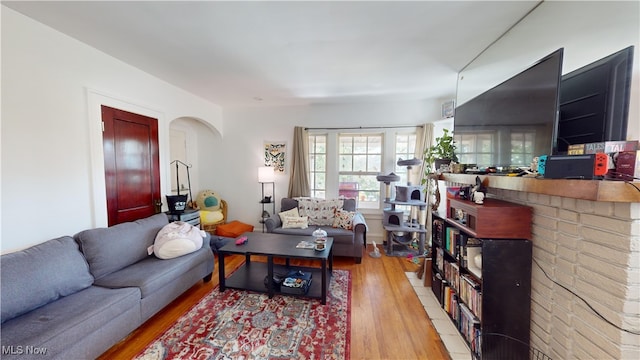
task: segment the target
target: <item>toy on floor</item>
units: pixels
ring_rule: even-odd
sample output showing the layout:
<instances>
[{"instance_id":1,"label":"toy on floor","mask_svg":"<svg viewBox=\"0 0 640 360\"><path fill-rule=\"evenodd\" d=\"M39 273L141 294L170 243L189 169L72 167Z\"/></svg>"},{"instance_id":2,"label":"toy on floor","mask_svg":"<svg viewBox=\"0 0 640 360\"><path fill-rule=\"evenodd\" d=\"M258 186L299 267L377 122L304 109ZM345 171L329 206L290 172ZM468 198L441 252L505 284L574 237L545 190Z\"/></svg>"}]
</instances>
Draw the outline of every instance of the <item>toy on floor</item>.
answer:
<instances>
[{"instance_id":1,"label":"toy on floor","mask_svg":"<svg viewBox=\"0 0 640 360\"><path fill-rule=\"evenodd\" d=\"M429 256L428 252L425 252L425 253L421 255L417 255L411 254L411 253L407 255L407 260L414 263L419 265L420 264L420 260L421 258L425 258Z\"/></svg>"},{"instance_id":2,"label":"toy on floor","mask_svg":"<svg viewBox=\"0 0 640 360\"><path fill-rule=\"evenodd\" d=\"M369 253L370 256L376 258L380 258L381 256L380 252L375 242L372 242L373 246L373 251Z\"/></svg>"}]
</instances>

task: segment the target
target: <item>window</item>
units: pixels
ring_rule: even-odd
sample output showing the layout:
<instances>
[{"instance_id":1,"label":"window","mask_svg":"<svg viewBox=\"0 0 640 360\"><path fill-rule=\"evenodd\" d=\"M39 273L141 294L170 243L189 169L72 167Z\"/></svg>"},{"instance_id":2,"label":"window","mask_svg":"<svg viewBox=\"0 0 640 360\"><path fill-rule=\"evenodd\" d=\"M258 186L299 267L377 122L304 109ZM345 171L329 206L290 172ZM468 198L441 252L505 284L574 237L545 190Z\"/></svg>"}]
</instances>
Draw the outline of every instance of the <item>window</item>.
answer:
<instances>
[{"instance_id":1,"label":"window","mask_svg":"<svg viewBox=\"0 0 640 360\"><path fill-rule=\"evenodd\" d=\"M309 157L310 179L311 197L325 198L326 188L327 154L327 135L317 135L313 134L309 136Z\"/></svg>"},{"instance_id":2,"label":"window","mask_svg":"<svg viewBox=\"0 0 640 360\"><path fill-rule=\"evenodd\" d=\"M357 199L359 208L369 208L378 209L380 205L380 184L375 177L382 172L382 150L383 134L340 134L338 137L338 147L339 151L338 164L339 169L338 176L339 183L358 183Z\"/></svg>"},{"instance_id":3,"label":"window","mask_svg":"<svg viewBox=\"0 0 640 360\"><path fill-rule=\"evenodd\" d=\"M385 184L379 182L376 178L378 174L387 174L391 172L407 174L406 167L396 168L397 159L401 157L405 159L414 157L416 135L414 130L404 130L400 132L396 129L391 128L372 132L363 131L354 133L343 133L336 129L310 131L309 136L309 175L311 191L310 196L318 198L334 198L342 195L349 198L357 198L357 208L365 212L378 213L384 207ZM406 174L402 182L406 183Z\"/></svg>"},{"instance_id":4,"label":"window","mask_svg":"<svg viewBox=\"0 0 640 360\"><path fill-rule=\"evenodd\" d=\"M415 132L411 134L396 134L395 139L395 166L394 173L400 177L399 184L407 184L409 180L406 166L398 166L397 163L400 158L405 160L409 159L413 159L415 156L416 136Z\"/></svg>"}]
</instances>

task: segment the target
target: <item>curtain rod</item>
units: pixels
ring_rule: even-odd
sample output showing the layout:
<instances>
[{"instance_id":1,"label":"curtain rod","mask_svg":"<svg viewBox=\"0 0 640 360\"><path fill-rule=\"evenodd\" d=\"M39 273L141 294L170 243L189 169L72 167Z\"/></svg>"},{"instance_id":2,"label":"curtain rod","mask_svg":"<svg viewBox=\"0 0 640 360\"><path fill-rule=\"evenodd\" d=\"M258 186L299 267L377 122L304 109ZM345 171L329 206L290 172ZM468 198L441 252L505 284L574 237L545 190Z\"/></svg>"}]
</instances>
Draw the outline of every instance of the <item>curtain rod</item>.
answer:
<instances>
[{"instance_id":1,"label":"curtain rod","mask_svg":"<svg viewBox=\"0 0 640 360\"><path fill-rule=\"evenodd\" d=\"M308 127L304 129L306 130L351 130L372 129L387 129L408 128L421 128L424 126L422 125L405 125L401 126L390 126L362 127L344 127L322 128L314 128Z\"/></svg>"}]
</instances>

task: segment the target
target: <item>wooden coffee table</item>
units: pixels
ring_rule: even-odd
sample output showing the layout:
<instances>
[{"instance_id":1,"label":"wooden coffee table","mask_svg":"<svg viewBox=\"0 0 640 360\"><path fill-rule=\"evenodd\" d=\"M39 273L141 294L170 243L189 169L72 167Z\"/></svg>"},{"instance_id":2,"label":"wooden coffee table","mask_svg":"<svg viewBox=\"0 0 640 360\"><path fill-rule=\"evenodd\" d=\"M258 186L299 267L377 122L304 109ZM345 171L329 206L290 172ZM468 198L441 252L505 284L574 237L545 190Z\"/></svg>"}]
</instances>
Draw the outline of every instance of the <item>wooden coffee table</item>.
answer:
<instances>
[{"instance_id":1,"label":"wooden coffee table","mask_svg":"<svg viewBox=\"0 0 640 360\"><path fill-rule=\"evenodd\" d=\"M313 236L303 236L248 232L241 235L248 238L247 244L237 246L234 242L230 242L218 249L219 271L219 291L223 292L228 288L233 288L268 293L270 299L277 292L270 280L267 287L264 282L265 276L272 280L274 271L284 273L293 270L300 270L313 273L311 285L307 293L301 296L319 298L322 304L326 304L327 289L333 267L332 238L327 238L325 250L306 249L296 248L297 244L303 241L313 242ZM243 254L246 258L245 263L226 279L225 275L224 258L228 254ZM289 259L304 259L320 261L320 268L308 267L290 266ZM251 255L267 256L267 263L257 262L251 262ZM274 264L274 258L286 258L286 265Z\"/></svg>"}]
</instances>

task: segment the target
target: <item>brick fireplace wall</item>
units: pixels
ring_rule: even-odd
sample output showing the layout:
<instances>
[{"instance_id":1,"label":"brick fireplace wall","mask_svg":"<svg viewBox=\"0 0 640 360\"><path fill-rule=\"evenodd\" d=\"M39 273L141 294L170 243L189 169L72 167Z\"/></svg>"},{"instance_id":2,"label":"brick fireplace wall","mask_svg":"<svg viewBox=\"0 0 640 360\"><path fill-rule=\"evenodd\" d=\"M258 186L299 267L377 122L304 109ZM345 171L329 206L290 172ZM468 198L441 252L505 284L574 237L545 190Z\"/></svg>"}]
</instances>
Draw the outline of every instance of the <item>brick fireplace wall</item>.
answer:
<instances>
[{"instance_id":1,"label":"brick fireplace wall","mask_svg":"<svg viewBox=\"0 0 640 360\"><path fill-rule=\"evenodd\" d=\"M517 203L525 204L533 208L532 240L533 244L531 345L554 359L640 359L640 336L620 329L626 329L636 333L640 332L640 203L618 202L600 202L511 190L489 188L489 196ZM599 313L613 325L600 318L589 306ZM447 183L448 187L462 184Z\"/></svg>"}]
</instances>

